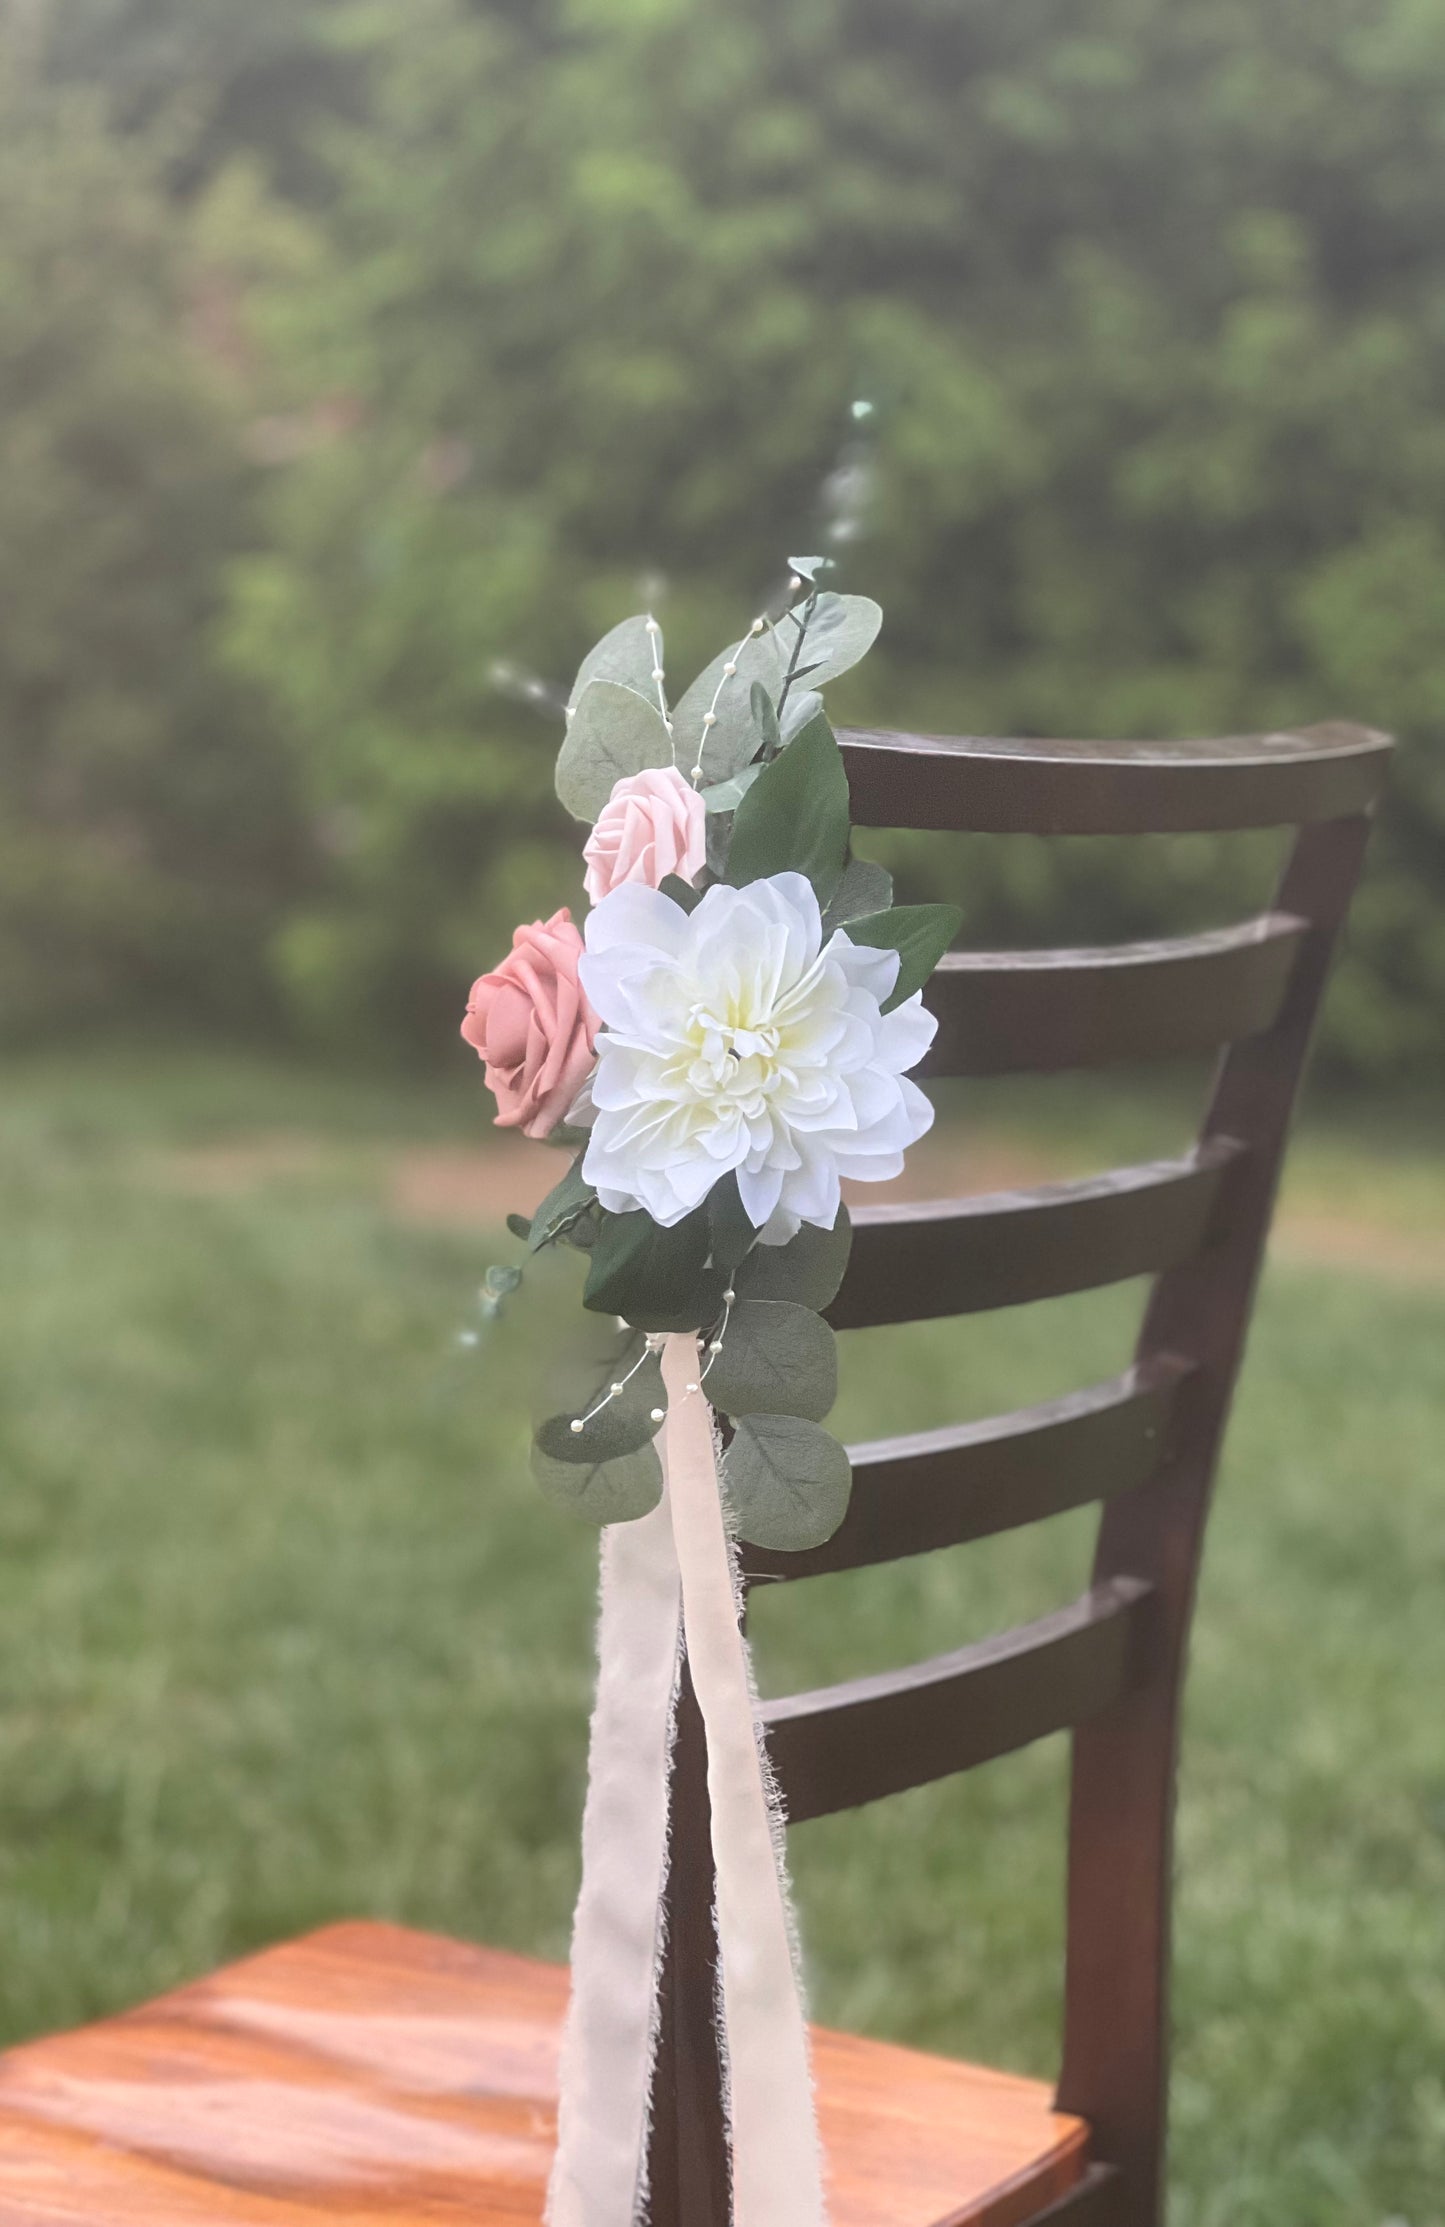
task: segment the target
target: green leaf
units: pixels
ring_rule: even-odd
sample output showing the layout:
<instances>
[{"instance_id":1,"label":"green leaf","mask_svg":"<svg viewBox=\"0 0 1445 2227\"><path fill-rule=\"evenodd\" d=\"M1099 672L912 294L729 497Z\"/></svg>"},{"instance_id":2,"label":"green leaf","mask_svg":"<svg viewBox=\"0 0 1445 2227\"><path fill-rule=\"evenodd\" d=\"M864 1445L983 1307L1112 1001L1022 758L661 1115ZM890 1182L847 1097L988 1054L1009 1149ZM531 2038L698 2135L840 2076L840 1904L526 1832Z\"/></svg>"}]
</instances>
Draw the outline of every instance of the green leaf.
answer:
<instances>
[{"instance_id":1,"label":"green leaf","mask_svg":"<svg viewBox=\"0 0 1445 2227\"><path fill-rule=\"evenodd\" d=\"M707 1202L710 1230L712 1260L722 1272L730 1276L756 1242L757 1230L742 1205L736 1173L731 1171L711 1192Z\"/></svg>"},{"instance_id":2,"label":"green leaf","mask_svg":"<svg viewBox=\"0 0 1445 2227\"><path fill-rule=\"evenodd\" d=\"M525 1242L530 1236L532 1225L531 1218L510 1212L506 1217L506 1225L510 1233Z\"/></svg>"},{"instance_id":3,"label":"green leaf","mask_svg":"<svg viewBox=\"0 0 1445 2227\"><path fill-rule=\"evenodd\" d=\"M780 731L784 747L823 711L823 698L813 690L795 690L789 694L781 715Z\"/></svg>"},{"instance_id":4,"label":"green leaf","mask_svg":"<svg viewBox=\"0 0 1445 2227\"><path fill-rule=\"evenodd\" d=\"M836 560L826 556L793 556L786 559L789 569L811 585L815 583L818 574L823 571L833 569Z\"/></svg>"},{"instance_id":5,"label":"green leaf","mask_svg":"<svg viewBox=\"0 0 1445 2227\"><path fill-rule=\"evenodd\" d=\"M529 1249L534 1252L562 1236L570 1225L596 1203L596 1191L581 1174L583 1155L579 1155L567 1172L535 1211L530 1224Z\"/></svg>"},{"instance_id":6,"label":"green leaf","mask_svg":"<svg viewBox=\"0 0 1445 2227\"><path fill-rule=\"evenodd\" d=\"M653 669L662 664L663 638L659 627L654 638L648 634L648 615L642 613L619 622L589 651L580 666L568 700L568 710L574 710L588 685L597 678L627 685L656 704L658 687L652 678Z\"/></svg>"},{"instance_id":7,"label":"green leaf","mask_svg":"<svg viewBox=\"0 0 1445 2227\"><path fill-rule=\"evenodd\" d=\"M572 1466L589 1466L630 1453L650 1443L662 1425L653 1412L667 1408L659 1355L647 1352L640 1334L609 1340L603 1351L560 1363L548 1372L547 1393L560 1409L539 1422L534 1441L548 1458ZM601 1404L613 1383L623 1383L624 1390ZM572 1430L573 1422L588 1417L580 1432Z\"/></svg>"},{"instance_id":8,"label":"green leaf","mask_svg":"<svg viewBox=\"0 0 1445 2227\"><path fill-rule=\"evenodd\" d=\"M815 663L811 678L819 688L855 666L871 647L881 627L883 614L880 606L870 598L825 592L819 594L806 634L805 656Z\"/></svg>"},{"instance_id":9,"label":"green leaf","mask_svg":"<svg viewBox=\"0 0 1445 2227\"><path fill-rule=\"evenodd\" d=\"M762 772L738 806L728 855L727 880L734 887L786 871L803 872L813 884L822 905L827 903L841 879L849 836L848 785L841 754L828 721L820 715Z\"/></svg>"},{"instance_id":10,"label":"green leaf","mask_svg":"<svg viewBox=\"0 0 1445 2227\"><path fill-rule=\"evenodd\" d=\"M666 1230L643 1211L601 1214L599 1233L591 1254L583 1304L595 1312L617 1314L637 1328L648 1330L695 1330L715 1320L722 1310L722 1278L705 1267L711 1235L705 1206Z\"/></svg>"},{"instance_id":11,"label":"green leaf","mask_svg":"<svg viewBox=\"0 0 1445 2227\"><path fill-rule=\"evenodd\" d=\"M700 902L703 893L675 874L666 874L658 885L661 893L669 897L685 911L690 914Z\"/></svg>"},{"instance_id":12,"label":"green leaf","mask_svg":"<svg viewBox=\"0 0 1445 2227\"><path fill-rule=\"evenodd\" d=\"M783 747L776 709L767 689L760 682L753 682L750 694L751 714L768 755L776 755Z\"/></svg>"},{"instance_id":13,"label":"green leaf","mask_svg":"<svg viewBox=\"0 0 1445 2227\"><path fill-rule=\"evenodd\" d=\"M734 811L765 768L760 762L745 767L742 772L701 792L708 813L722 813Z\"/></svg>"},{"instance_id":14,"label":"green leaf","mask_svg":"<svg viewBox=\"0 0 1445 2227\"><path fill-rule=\"evenodd\" d=\"M531 1458L532 1471L546 1498L578 1517L600 1525L635 1520L651 1512L662 1498L663 1474L657 1450L651 1443L618 1458L587 1466L555 1461L534 1443Z\"/></svg>"},{"instance_id":15,"label":"green leaf","mask_svg":"<svg viewBox=\"0 0 1445 2227\"><path fill-rule=\"evenodd\" d=\"M725 875L735 814L730 810L709 811L705 823L705 864L715 879L720 879Z\"/></svg>"},{"instance_id":16,"label":"green leaf","mask_svg":"<svg viewBox=\"0 0 1445 2227\"><path fill-rule=\"evenodd\" d=\"M607 679L595 679L587 685L575 709L557 762L556 791L563 804L576 818L593 823L607 802L618 779L644 770L669 766L674 762L672 740L657 705L629 686Z\"/></svg>"},{"instance_id":17,"label":"green leaf","mask_svg":"<svg viewBox=\"0 0 1445 2227\"><path fill-rule=\"evenodd\" d=\"M493 1264L487 1269L484 1281L484 1293L491 1298L500 1299L516 1291L523 1282L523 1269L515 1264Z\"/></svg>"},{"instance_id":18,"label":"green leaf","mask_svg":"<svg viewBox=\"0 0 1445 2227\"><path fill-rule=\"evenodd\" d=\"M705 1388L712 1403L733 1418L758 1414L779 1414L821 1421L836 1402L838 1373L837 1352L834 1334L816 1311L791 1302L739 1299L730 1310L720 1349L708 1359Z\"/></svg>"},{"instance_id":19,"label":"green leaf","mask_svg":"<svg viewBox=\"0 0 1445 2227\"><path fill-rule=\"evenodd\" d=\"M792 1301L820 1312L828 1306L841 1286L851 1247L851 1227L846 1207L841 1207L833 1229L824 1230L805 1224L792 1239L782 1246L758 1245L740 1265L734 1281L741 1298Z\"/></svg>"},{"instance_id":20,"label":"green leaf","mask_svg":"<svg viewBox=\"0 0 1445 2227\"><path fill-rule=\"evenodd\" d=\"M758 1414L741 1419L723 1461L724 1486L742 1539L771 1550L800 1551L823 1544L836 1531L846 1512L851 1490L851 1468L844 1446L815 1423L788 1415Z\"/></svg>"},{"instance_id":21,"label":"green leaf","mask_svg":"<svg viewBox=\"0 0 1445 2227\"><path fill-rule=\"evenodd\" d=\"M887 1013L923 987L961 927L963 915L960 907L932 904L894 908L849 922L845 931L852 942L874 948L898 950L901 962L897 983L881 1009Z\"/></svg>"},{"instance_id":22,"label":"green leaf","mask_svg":"<svg viewBox=\"0 0 1445 2227\"><path fill-rule=\"evenodd\" d=\"M751 685L760 683L774 702L781 691L784 668L772 627L748 637L717 656L686 692L673 713L678 766L689 776L694 763L703 764L705 785L714 785L738 773L756 754L760 743L751 708ZM706 730L702 722L711 709L716 723ZM730 662L737 668L730 677L725 669Z\"/></svg>"},{"instance_id":23,"label":"green leaf","mask_svg":"<svg viewBox=\"0 0 1445 2227\"><path fill-rule=\"evenodd\" d=\"M823 928L825 937L838 927L854 920L879 913L891 906L893 890L891 875L882 867L870 861L851 858L823 917Z\"/></svg>"}]
</instances>

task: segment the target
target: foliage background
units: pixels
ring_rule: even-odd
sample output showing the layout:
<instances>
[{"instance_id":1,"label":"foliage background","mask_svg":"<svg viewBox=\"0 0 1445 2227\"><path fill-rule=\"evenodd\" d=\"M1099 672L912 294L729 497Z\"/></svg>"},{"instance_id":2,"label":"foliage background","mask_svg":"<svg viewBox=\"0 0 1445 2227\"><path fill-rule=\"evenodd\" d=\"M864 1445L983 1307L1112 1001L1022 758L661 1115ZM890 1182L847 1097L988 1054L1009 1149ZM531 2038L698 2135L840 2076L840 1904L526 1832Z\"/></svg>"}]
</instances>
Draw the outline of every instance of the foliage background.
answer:
<instances>
[{"instance_id":1,"label":"foliage background","mask_svg":"<svg viewBox=\"0 0 1445 2227\"><path fill-rule=\"evenodd\" d=\"M253 0L10 0L0 12L0 439L6 496L0 587L0 1025L12 1040L123 1019L263 1033L366 1057L429 1054L450 1035L462 989L511 929L575 884L574 842L549 794L554 730L495 686L497 661L558 678L655 575L675 673L703 660L769 589L781 554L845 513L847 582L884 602L885 641L839 709L954 730L1175 734L1352 715L1398 729L1407 746L1326 1031L1334 1071L1383 1083L1445 1078L1445 419L1445 9L1416 0L1100 0L1084 19L1062 0L789 0ZM1024 940L1063 887L1085 933L1143 932L1200 889L1217 861L1201 844L1160 847L1125 865L1110 848L1010 846L969 874L970 935ZM846 446L854 396L874 402L866 461Z\"/></svg>"}]
</instances>

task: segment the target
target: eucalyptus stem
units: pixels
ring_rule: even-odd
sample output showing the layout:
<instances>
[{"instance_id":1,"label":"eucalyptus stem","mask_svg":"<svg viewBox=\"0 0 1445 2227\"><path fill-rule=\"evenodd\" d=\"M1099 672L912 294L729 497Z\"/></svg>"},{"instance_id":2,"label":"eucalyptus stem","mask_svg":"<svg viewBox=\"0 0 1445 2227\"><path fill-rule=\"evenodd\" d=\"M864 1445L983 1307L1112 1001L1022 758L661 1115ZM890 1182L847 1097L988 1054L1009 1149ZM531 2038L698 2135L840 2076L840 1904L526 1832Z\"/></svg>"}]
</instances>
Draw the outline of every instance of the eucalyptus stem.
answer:
<instances>
[{"instance_id":1,"label":"eucalyptus stem","mask_svg":"<svg viewBox=\"0 0 1445 2227\"><path fill-rule=\"evenodd\" d=\"M796 675L807 630L820 593L815 585L803 603L801 620L795 607L784 615L792 619L797 629L797 636L776 709L780 719Z\"/></svg>"}]
</instances>

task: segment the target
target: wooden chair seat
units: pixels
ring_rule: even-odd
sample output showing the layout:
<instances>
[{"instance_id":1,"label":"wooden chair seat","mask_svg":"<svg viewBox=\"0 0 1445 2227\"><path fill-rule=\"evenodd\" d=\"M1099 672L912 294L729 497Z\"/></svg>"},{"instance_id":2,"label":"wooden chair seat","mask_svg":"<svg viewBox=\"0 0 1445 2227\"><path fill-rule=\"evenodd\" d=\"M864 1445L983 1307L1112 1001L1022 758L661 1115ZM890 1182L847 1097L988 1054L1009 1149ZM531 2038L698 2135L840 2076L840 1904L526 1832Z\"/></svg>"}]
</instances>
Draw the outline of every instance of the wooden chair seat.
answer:
<instances>
[{"instance_id":1,"label":"wooden chair seat","mask_svg":"<svg viewBox=\"0 0 1445 2227\"><path fill-rule=\"evenodd\" d=\"M301 2227L322 2218L391 2227L466 2221L477 2227L534 2227L540 2220L554 2137L558 2042L568 1983L565 1968L380 1924L347 1922L257 1955L121 2016L0 2055L0 2227ZM820 2108L837 2227L1014 2227L1078 2183L1086 2167L1087 2127L1053 2109L1050 2091L1038 2082L821 2030L815 2036Z\"/></svg>"}]
</instances>

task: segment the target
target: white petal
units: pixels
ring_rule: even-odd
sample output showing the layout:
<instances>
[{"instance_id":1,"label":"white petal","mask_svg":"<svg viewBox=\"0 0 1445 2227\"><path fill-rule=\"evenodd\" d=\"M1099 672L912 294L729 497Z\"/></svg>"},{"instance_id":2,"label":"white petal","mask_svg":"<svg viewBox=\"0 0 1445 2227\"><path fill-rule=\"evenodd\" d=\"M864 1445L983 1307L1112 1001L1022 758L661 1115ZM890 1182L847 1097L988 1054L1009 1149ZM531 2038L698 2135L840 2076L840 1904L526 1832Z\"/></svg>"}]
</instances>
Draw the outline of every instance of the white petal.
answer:
<instances>
[{"instance_id":1,"label":"white petal","mask_svg":"<svg viewBox=\"0 0 1445 2227\"><path fill-rule=\"evenodd\" d=\"M878 1040L879 1063L900 1074L917 1064L932 1044L938 1028L937 1018L922 1006L922 992L917 992L881 1019Z\"/></svg>"},{"instance_id":2,"label":"white petal","mask_svg":"<svg viewBox=\"0 0 1445 2227\"><path fill-rule=\"evenodd\" d=\"M880 1006L892 992L897 982L902 959L895 950L854 944L844 929L838 929L830 941L828 955L841 969L852 986L867 990Z\"/></svg>"},{"instance_id":3,"label":"white petal","mask_svg":"<svg viewBox=\"0 0 1445 2227\"><path fill-rule=\"evenodd\" d=\"M767 1222L778 1205L784 1182L784 1170L767 1166L755 1172L745 1165L738 1169L738 1185L741 1204L750 1222L758 1229Z\"/></svg>"},{"instance_id":4,"label":"white petal","mask_svg":"<svg viewBox=\"0 0 1445 2227\"><path fill-rule=\"evenodd\" d=\"M603 952L624 943L675 957L683 945L689 916L669 897L640 883L625 883L613 891L589 911L584 928L584 940L588 953Z\"/></svg>"},{"instance_id":5,"label":"white petal","mask_svg":"<svg viewBox=\"0 0 1445 2227\"><path fill-rule=\"evenodd\" d=\"M785 1180L779 1203L802 1220L819 1227L831 1229L836 1220L841 1199L837 1160L830 1154L821 1153L811 1158L805 1156L803 1166Z\"/></svg>"}]
</instances>

